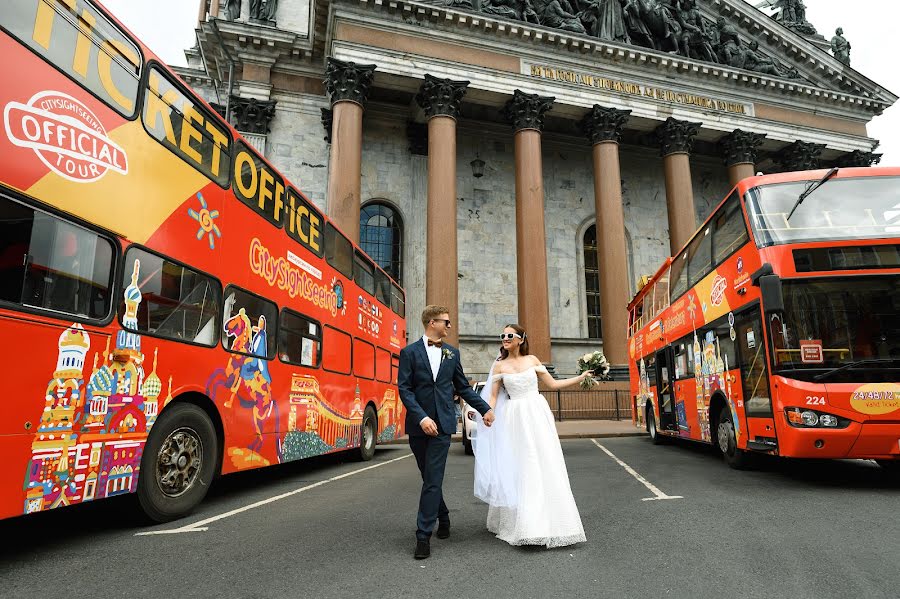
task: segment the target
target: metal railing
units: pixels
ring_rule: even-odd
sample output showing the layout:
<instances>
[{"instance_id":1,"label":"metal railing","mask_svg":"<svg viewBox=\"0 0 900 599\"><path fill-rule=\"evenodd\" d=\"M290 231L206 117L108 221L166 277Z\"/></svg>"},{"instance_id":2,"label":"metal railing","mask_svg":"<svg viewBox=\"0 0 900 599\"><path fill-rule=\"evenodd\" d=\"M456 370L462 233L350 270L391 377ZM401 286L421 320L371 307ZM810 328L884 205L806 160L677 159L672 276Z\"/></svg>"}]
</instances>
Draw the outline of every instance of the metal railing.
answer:
<instances>
[{"instance_id":1,"label":"metal railing","mask_svg":"<svg viewBox=\"0 0 900 599\"><path fill-rule=\"evenodd\" d=\"M554 391L546 390L541 392L548 402L551 410L558 421L595 419L618 420L631 418L631 410L629 392L625 390L564 390Z\"/></svg>"}]
</instances>

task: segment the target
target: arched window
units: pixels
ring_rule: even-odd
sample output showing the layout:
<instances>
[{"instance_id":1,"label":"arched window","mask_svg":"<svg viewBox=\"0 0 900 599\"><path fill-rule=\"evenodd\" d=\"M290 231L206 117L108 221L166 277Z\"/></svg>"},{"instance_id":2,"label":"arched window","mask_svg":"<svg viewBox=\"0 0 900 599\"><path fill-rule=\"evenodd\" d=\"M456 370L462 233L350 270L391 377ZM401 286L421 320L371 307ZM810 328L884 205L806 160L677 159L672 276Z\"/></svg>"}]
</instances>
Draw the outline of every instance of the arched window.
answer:
<instances>
[{"instance_id":1,"label":"arched window","mask_svg":"<svg viewBox=\"0 0 900 599\"><path fill-rule=\"evenodd\" d=\"M373 202L362 207L360 215L360 245L367 254L396 281L402 285L402 248L403 226L401 217L393 208L386 204L378 202Z\"/></svg>"},{"instance_id":2,"label":"arched window","mask_svg":"<svg viewBox=\"0 0 900 599\"><path fill-rule=\"evenodd\" d=\"M588 338L602 338L598 261L596 225L591 225L585 232L583 240L583 249L586 303L587 308Z\"/></svg>"}]
</instances>

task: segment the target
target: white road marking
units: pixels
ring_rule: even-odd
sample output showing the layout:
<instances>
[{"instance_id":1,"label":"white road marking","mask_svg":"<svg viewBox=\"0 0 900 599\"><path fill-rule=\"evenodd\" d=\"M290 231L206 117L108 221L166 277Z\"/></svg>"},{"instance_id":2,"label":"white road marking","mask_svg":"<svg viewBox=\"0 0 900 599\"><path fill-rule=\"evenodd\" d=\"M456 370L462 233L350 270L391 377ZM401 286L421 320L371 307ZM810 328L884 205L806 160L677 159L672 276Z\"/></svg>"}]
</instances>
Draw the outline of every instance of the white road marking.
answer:
<instances>
[{"instance_id":1,"label":"white road marking","mask_svg":"<svg viewBox=\"0 0 900 599\"><path fill-rule=\"evenodd\" d=\"M175 529L159 530L136 533L135 536L143 536L169 534L175 534L195 532L202 532L208 530L206 525L280 500L329 483L333 482L379 467L413 456L411 453L406 455L346 473L315 483L263 500L196 522Z\"/></svg>"},{"instance_id":2,"label":"white road marking","mask_svg":"<svg viewBox=\"0 0 900 599\"><path fill-rule=\"evenodd\" d=\"M649 501L675 499L680 499L684 496L670 496L666 494L647 480L597 441L596 439L592 439L593 443L608 455L646 487L654 494L654 497L643 498L642 501Z\"/></svg>"}]
</instances>

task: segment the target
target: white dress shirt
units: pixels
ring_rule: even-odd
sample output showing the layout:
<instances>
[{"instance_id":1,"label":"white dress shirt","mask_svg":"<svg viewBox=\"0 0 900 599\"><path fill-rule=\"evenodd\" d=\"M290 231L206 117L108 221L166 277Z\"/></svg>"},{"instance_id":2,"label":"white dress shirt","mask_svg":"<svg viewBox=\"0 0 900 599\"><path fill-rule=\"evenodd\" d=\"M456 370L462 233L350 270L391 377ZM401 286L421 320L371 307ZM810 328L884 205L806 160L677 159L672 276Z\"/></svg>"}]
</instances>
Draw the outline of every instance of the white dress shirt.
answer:
<instances>
[{"instance_id":1,"label":"white dress shirt","mask_svg":"<svg viewBox=\"0 0 900 599\"><path fill-rule=\"evenodd\" d=\"M431 368L433 376L433 380L435 381L440 367L442 354L442 348L428 345L429 338L424 334L422 339L424 344ZM420 426L428 418L427 416L420 421Z\"/></svg>"}]
</instances>

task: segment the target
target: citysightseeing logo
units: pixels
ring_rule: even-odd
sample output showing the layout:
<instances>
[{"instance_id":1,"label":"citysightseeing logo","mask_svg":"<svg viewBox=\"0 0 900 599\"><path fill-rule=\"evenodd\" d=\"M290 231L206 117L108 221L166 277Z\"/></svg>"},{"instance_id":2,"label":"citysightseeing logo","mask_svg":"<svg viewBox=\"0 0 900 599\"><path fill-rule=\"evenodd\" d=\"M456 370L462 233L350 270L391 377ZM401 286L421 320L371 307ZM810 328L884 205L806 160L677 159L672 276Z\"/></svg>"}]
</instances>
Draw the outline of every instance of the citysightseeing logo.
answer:
<instances>
[{"instance_id":1,"label":"citysightseeing logo","mask_svg":"<svg viewBox=\"0 0 900 599\"><path fill-rule=\"evenodd\" d=\"M83 183L96 181L112 170L124 175L129 171L126 152L110 139L98 118L84 105L76 99L64 93L55 91L44 91L33 96L26 104L11 102L4 108L4 123L7 136L14 145L32 149L47 167L61 176L75 182Z\"/></svg>"}]
</instances>

